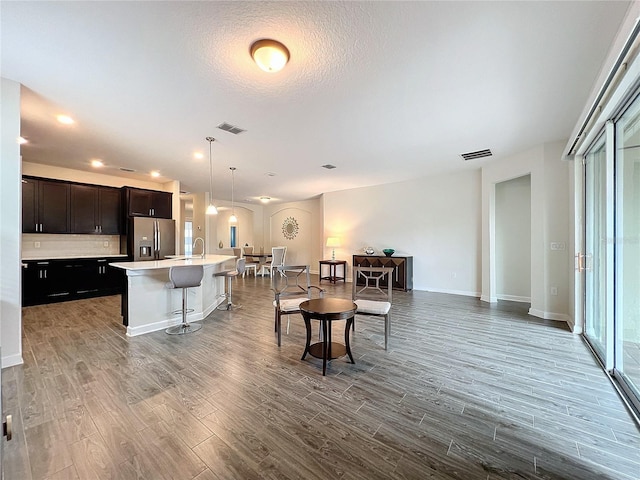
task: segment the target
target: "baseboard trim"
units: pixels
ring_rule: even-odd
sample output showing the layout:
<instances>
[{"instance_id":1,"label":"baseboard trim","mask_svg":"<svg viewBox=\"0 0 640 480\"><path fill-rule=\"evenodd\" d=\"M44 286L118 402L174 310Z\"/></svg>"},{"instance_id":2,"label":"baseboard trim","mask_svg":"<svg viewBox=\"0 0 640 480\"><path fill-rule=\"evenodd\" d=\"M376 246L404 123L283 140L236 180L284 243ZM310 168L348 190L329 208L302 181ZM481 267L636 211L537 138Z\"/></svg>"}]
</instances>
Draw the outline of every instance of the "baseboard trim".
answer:
<instances>
[{"instance_id":1,"label":"baseboard trim","mask_svg":"<svg viewBox=\"0 0 640 480\"><path fill-rule=\"evenodd\" d=\"M491 303L497 303L498 299L497 297L493 296L493 297L486 295L482 295L481 297L480 295L480 300L484 302Z\"/></svg>"},{"instance_id":2,"label":"baseboard trim","mask_svg":"<svg viewBox=\"0 0 640 480\"><path fill-rule=\"evenodd\" d=\"M5 368L23 364L24 362L23 358L21 354L14 354L16 355L11 355L3 357L2 356L1 362L2 368Z\"/></svg>"},{"instance_id":3,"label":"baseboard trim","mask_svg":"<svg viewBox=\"0 0 640 480\"><path fill-rule=\"evenodd\" d=\"M440 293L458 295L474 297L479 298L481 293L477 292L464 291L456 290L444 289L430 288L426 288L425 292L426 291L436 293ZM413 288L416 290L421 290L423 289Z\"/></svg>"},{"instance_id":4,"label":"baseboard trim","mask_svg":"<svg viewBox=\"0 0 640 480\"><path fill-rule=\"evenodd\" d=\"M497 299L499 300L503 300L516 302L527 303L531 303L531 297L518 296L512 295L497 295Z\"/></svg>"},{"instance_id":5,"label":"baseboard trim","mask_svg":"<svg viewBox=\"0 0 640 480\"><path fill-rule=\"evenodd\" d=\"M560 313L542 311L542 310L530 308L528 313L533 316L549 320L560 321L566 322L570 326L571 318L569 315Z\"/></svg>"}]
</instances>

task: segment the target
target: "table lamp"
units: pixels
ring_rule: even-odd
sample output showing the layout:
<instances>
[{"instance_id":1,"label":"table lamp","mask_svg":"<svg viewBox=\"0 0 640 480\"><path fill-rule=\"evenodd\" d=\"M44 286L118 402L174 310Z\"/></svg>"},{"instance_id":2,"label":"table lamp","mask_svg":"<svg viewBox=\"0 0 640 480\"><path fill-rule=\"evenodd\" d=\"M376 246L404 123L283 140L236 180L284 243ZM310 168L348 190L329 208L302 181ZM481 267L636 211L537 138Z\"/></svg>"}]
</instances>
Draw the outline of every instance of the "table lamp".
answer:
<instances>
[{"instance_id":1,"label":"table lamp","mask_svg":"<svg viewBox=\"0 0 640 480\"><path fill-rule=\"evenodd\" d=\"M328 237L326 242L326 246L332 248L332 260L335 260L335 247L340 247L340 239L337 237Z\"/></svg>"}]
</instances>

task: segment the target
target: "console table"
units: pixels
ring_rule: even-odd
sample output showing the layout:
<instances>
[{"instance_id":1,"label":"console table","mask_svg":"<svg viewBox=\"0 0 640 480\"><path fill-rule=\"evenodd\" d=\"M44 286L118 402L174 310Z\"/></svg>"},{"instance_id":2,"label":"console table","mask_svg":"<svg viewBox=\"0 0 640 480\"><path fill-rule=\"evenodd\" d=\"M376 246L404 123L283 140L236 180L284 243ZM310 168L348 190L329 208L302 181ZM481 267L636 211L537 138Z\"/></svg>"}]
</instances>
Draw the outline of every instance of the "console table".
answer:
<instances>
[{"instance_id":1,"label":"console table","mask_svg":"<svg viewBox=\"0 0 640 480\"><path fill-rule=\"evenodd\" d=\"M328 280L332 283L335 283L341 279L344 283L346 280L346 266L347 262L344 260L319 260L319 273L320 277L319 284L324 280ZM329 276L322 276L322 269L323 265L329 265ZM337 266L342 265L342 276L337 276Z\"/></svg>"},{"instance_id":2,"label":"console table","mask_svg":"<svg viewBox=\"0 0 640 480\"><path fill-rule=\"evenodd\" d=\"M390 257L383 255L353 255L353 266L376 267L390 267L394 268L392 275L392 289L407 291L413 289L413 256L394 255ZM364 285L363 279L358 279L358 285ZM381 286L386 286L386 282L381 282Z\"/></svg>"}]
</instances>

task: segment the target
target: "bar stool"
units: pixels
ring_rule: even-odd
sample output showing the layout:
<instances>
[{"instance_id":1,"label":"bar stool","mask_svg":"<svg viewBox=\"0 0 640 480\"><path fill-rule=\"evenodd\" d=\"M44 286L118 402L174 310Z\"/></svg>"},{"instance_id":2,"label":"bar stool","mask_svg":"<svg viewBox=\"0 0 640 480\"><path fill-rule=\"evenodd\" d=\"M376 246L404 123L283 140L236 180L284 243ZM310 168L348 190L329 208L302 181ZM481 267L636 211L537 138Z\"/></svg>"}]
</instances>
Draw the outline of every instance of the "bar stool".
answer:
<instances>
[{"instance_id":1,"label":"bar stool","mask_svg":"<svg viewBox=\"0 0 640 480\"><path fill-rule=\"evenodd\" d=\"M242 307L232 303L232 282L233 278L243 274L245 271L245 266L246 258L239 258L236 262L236 266L235 270L228 271L224 273L227 280L227 292L226 297L227 301L226 305L218 307L218 309L223 310L230 310L240 308Z\"/></svg>"},{"instance_id":2,"label":"bar stool","mask_svg":"<svg viewBox=\"0 0 640 480\"><path fill-rule=\"evenodd\" d=\"M165 287L173 289L182 288L182 309L171 313L181 313L182 317L182 322L165 330L167 334L177 335L195 332L203 326L198 323L189 324L186 319L188 311L192 313L193 309L187 309L187 292L188 288L200 286L203 278L204 270L202 265L188 265L184 266L174 266L169 269L169 281Z\"/></svg>"}]
</instances>

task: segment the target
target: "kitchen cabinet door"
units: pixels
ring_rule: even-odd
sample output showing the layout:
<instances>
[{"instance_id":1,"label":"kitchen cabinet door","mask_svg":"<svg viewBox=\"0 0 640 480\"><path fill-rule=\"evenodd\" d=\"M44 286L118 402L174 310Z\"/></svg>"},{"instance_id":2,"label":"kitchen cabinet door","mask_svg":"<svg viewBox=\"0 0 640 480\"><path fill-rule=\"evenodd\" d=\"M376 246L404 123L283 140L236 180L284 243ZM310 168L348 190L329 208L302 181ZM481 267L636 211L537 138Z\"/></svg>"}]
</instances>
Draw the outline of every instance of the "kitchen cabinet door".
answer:
<instances>
[{"instance_id":1,"label":"kitchen cabinet door","mask_svg":"<svg viewBox=\"0 0 640 480\"><path fill-rule=\"evenodd\" d=\"M83 234L98 233L99 225L96 213L99 199L99 188L95 186L89 185L71 184L70 188L71 198L71 229L72 233Z\"/></svg>"},{"instance_id":2,"label":"kitchen cabinet door","mask_svg":"<svg viewBox=\"0 0 640 480\"><path fill-rule=\"evenodd\" d=\"M153 216L157 218L161 218L172 219L172 193L168 192L152 192L152 208Z\"/></svg>"},{"instance_id":3,"label":"kitchen cabinet door","mask_svg":"<svg viewBox=\"0 0 640 480\"><path fill-rule=\"evenodd\" d=\"M121 193L118 188L100 187L98 209L100 233L110 235L117 235L121 234L121 228L122 224L121 217Z\"/></svg>"},{"instance_id":4,"label":"kitchen cabinet door","mask_svg":"<svg viewBox=\"0 0 640 480\"><path fill-rule=\"evenodd\" d=\"M36 180L28 178L22 178L22 233L34 233L39 232L39 227L38 214L37 210L38 206L37 202L38 186L39 182Z\"/></svg>"},{"instance_id":5,"label":"kitchen cabinet door","mask_svg":"<svg viewBox=\"0 0 640 480\"><path fill-rule=\"evenodd\" d=\"M70 185L65 182L46 181L40 180L38 187L38 197L37 202L38 222L40 225L40 233L70 233L70 219L69 215L70 207Z\"/></svg>"}]
</instances>

